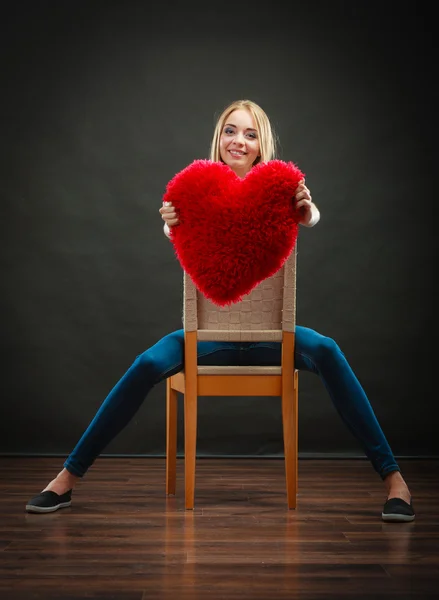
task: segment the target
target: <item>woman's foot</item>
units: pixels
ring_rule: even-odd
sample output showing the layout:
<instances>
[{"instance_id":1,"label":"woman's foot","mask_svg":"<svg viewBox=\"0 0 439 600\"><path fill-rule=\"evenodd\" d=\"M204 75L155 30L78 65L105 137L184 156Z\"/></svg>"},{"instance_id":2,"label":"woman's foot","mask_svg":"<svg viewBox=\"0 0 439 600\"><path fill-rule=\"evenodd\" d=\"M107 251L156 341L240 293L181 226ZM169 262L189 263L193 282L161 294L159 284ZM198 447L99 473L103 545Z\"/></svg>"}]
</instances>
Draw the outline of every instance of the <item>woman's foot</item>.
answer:
<instances>
[{"instance_id":1,"label":"woman's foot","mask_svg":"<svg viewBox=\"0 0 439 600\"><path fill-rule=\"evenodd\" d=\"M61 508L69 507L71 504L71 496L73 488L78 481L79 477L73 475L64 468L53 481L51 481L42 492L30 500L26 505L26 511L33 513L44 513L53 512Z\"/></svg>"},{"instance_id":2,"label":"woman's foot","mask_svg":"<svg viewBox=\"0 0 439 600\"><path fill-rule=\"evenodd\" d=\"M382 520L388 522L409 522L415 520L415 514L412 503L410 491L400 472L391 472L384 480L387 490L387 498L382 513Z\"/></svg>"},{"instance_id":3,"label":"woman's foot","mask_svg":"<svg viewBox=\"0 0 439 600\"><path fill-rule=\"evenodd\" d=\"M65 468L44 488L43 492L48 491L54 492L59 495L63 495L68 491L73 489L80 478L68 472Z\"/></svg>"},{"instance_id":4,"label":"woman's foot","mask_svg":"<svg viewBox=\"0 0 439 600\"><path fill-rule=\"evenodd\" d=\"M394 498L399 498L410 504L411 499L411 495L408 487L399 471L395 471L388 474L384 480L386 486L387 492L387 500Z\"/></svg>"}]
</instances>

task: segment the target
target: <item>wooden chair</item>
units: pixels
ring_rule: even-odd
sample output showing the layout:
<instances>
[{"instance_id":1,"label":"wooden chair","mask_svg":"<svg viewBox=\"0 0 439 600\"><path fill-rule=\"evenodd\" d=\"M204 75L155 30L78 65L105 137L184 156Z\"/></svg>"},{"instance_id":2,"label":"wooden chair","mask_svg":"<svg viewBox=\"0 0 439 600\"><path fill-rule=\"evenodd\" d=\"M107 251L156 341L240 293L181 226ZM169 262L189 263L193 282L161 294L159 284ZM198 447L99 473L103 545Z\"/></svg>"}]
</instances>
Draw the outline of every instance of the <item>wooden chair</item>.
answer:
<instances>
[{"instance_id":1,"label":"wooden chair","mask_svg":"<svg viewBox=\"0 0 439 600\"><path fill-rule=\"evenodd\" d=\"M183 319L185 334L185 370L167 379L166 456L166 494L176 495L177 428L177 392L184 394L185 508L194 509L197 427L197 396L281 396L287 501L289 509L296 508L298 480L298 372L294 366L296 295L296 247L279 271L262 282L241 301L226 307L217 307L197 290L190 277L184 272L184 304ZM277 367L267 366L197 366L197 340L234 341L278 341L282 343L281 365Z\"/></svg>"}]
</instances>

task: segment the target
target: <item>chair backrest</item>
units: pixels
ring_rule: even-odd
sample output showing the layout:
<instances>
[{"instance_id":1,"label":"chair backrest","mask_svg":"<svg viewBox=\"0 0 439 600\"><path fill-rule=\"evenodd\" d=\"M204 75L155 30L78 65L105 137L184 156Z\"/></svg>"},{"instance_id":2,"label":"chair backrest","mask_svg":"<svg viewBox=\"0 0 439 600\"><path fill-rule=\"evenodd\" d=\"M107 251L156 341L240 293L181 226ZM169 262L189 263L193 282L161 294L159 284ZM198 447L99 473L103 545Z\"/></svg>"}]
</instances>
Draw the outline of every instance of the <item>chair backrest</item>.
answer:
<instances>
[{"instance_id":1,"label":"chair backrest","mask_svg":"<svg viewBox=\"0 0 439 600\"><path fill-rule=\"evenodd\" d=\"M264 280L240 301L224 307L217 306L198 291L189 275L184 272L184 287L183 322L185 331L197 331L197 340L224 341L282 341L282 331L295 332L296 300L296 268L297 250L296 245L285 263L274 275Z\"/></svg>"}]
</instances>

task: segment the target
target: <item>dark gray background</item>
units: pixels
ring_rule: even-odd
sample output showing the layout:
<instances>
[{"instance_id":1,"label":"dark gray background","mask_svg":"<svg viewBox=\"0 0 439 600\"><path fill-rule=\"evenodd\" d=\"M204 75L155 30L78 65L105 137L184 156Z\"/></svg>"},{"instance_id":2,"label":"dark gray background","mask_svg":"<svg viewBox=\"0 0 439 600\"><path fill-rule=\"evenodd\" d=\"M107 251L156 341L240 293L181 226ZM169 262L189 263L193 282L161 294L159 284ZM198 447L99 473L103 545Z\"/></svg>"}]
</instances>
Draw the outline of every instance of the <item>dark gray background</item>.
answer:
<instances>
[{"instance_id":1,"label":"dark gray background","mask_svg":"<svg viewBox=\"0 0 439 600\"><path fill-rule=\"evenodd\" d=\"M54 2L11 5L2 16L2 277L2 375L0 452L6 454L68 454L106 395L137 355L168 332L181 327L182 277L170 243L163 235L159 209L167 181L196 158L207 157L215 119L227 103L238 98L250 98L264 106L280 138L280 158L295 161L302 170L323 218L314 229L300 229L298 271L298 322L336 339L363 385L397 456L437 456L438 438L435 431L437 318L436 168L437 100L433 87L437 70L430 16L421 3L344 1L268 4L157 4L141 2ZM282 453L280 402L273 398L199 399L199 453L206 455L274 455ZM356 441L343 426L320 380L312 374L300 374L300 451L303 456L363 455ZM165 383L153 389L134 420L107 448L108 453L162 455L165 449Z\"/></svg>"}]
</instances>

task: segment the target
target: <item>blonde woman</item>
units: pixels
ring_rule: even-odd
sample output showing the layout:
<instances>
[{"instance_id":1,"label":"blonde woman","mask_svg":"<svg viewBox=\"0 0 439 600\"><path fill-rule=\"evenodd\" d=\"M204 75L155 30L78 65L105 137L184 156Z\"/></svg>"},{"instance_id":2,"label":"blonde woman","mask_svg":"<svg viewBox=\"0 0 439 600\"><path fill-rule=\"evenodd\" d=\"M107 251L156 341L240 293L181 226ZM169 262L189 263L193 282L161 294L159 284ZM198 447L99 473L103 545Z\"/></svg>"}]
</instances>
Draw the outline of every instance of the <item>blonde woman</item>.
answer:
<instances>
[{"instance_id":1,"label":"blonde woman","mask_svg":"<svg viewBox=\"0 0 439 600\"><path fill-rule=\"evenodd\" d=\"M65 462L62 470L38 495L30 500L26 506L27 512L46 513L70 506L73 488L109 443L131 420L144 401L152 387L183 368L184 334L182 329L166 336L140 355L113 388ZM367 397L344 355L334 340L297 324L295 336L295 368L314 373L321 378L338 413L347 427L355 437L384 483L387 492L382 517L385 521L406 522L415 518L410 492ZM240 177L244 177L258 162L267 162L275 157L275 138L268 116L260 106L249 100L239 100L226 107L217 120L211 145L210 160L224 162ZM280 343L198 342L198 364L234 365L239 364L280 365ZM300 224L310 228L320 220L320 214L303 180L295 192L296 206L300 213ZM165 234L170 237L170 228L178 225L178 215L171 204L160 208Z\"/></svg>"}]
</instances>

